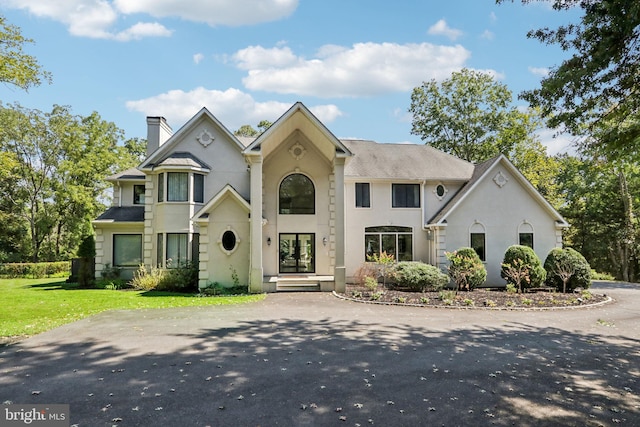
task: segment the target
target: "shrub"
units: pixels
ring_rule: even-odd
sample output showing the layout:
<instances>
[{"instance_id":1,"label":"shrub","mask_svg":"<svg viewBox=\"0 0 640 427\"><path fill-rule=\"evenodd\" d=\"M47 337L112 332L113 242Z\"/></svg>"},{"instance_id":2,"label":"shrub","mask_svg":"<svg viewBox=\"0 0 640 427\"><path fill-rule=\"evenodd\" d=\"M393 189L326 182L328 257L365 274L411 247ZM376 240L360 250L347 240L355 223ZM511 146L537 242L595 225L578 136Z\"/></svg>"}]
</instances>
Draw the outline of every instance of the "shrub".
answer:
<instances>
[{"instance_id":1,"label":"shrub","mask_svg":"<svg viewBox=\"0 0 640 427\"><path fill-rule=\"evenodd\" d=\"M396 279L399 286L405 286L413 291L422 292L429 290L437 291L443 288L449 281L447 276L436 267L425 263L414 261L404 261L397 264L395 270Z\"/></svg>"},{"instance_id":2,"label":"shrub","mask_svg":"<svg viewBox=\"0 0 640 427\"><path fill-rule=\"evenodd\" d=\"M371 291L375 291L377 289L378 285L378 283L376 279L372 277L366 277L364 282L364 286L369 290Z\"/></svg>"},{"instance_id":3,"label":"shrub","mask_svg":"<svg viewBox=\"0 0 640 427\"><path fill-rule=\"evenodd\" d=\"M71 264L69 261L63 261L61 262L31 263L10 263L0 264L0 277L15 278L39 278L55 276L60 277L70 274Z\"/></svg>"},{"instance_id":4,"label":"shrub","mask_svg":"<svg viewBox=\"0 0 640 427\"><path fill-rule=\"evenodd\" d=\"M370 262L366 262L361 264L354 274L354 283L358 285L366 285L366 281L369 279L372 279L377 282L378 268L374 263Z\"/></svg>"},{"instance_id":5,"label":"shrub","mask_svg":"<svg viewBox=\"0 0 640 427\"><path fill-rule=\"evenodd\" d=\"M383 285L385 285L386 287L387 279L392 277L394 268L393 267L395 263L394 254L388 254L384 251L379 254L374 254L368 257L368 261L372 262L377 266L377 270L376 277L383 277Z\"/></svg>"},{"instance_id":6,"label":"shrub","mask_svg":"<svg viewBox=\"0 0 640 427\"><path fill-rule=\"evenodd\" d=\"M475 250L471 248L465 247L451 253L446 253L446 256L449 261L448 271L449 275L456 285L456 290L466 290L470 291L482 285L486 280L487 274L486 269Z\"/></svg>"},{"instance_id":7,"label":"shrub","mask_svg":"<svg viewBox=\"0 0 640 427\"><path fill-rule=\"evenodd\" d=\"M509 247L505 253L502 265L501 273L501 277L518 288L521 293L524 288L535 287L539 287L546 280L546 273L539 258L531 247L520 245L514 245Z\"/></svg>"},{"instance_id":8,"label":"shrub","mask_svg":"<svg viewBox=\"0 0 640 427\"><path fill-rule=\"evenodd\" d=\"M165 279L167 270L157 267L153 267L148 271L145 265L141 264L138 270L134 272L133 278L130 283L134 289L148 291L157 289L164 279Z\"/></svg>"},{"instance_id":9,"label":"shrub","mask_svg":"<svg viewBox=\"0 0 640 427\"><path fill-rule=\"evenodd\" d=\"M167 269L163 278L156 289L159 290L174 292L182 292L193 293L198 291L198 265L190 261L187 261L174 268ZM234 280L234 286L239 286L236 272ZM234 275L234 271L231 267L232 275Z\"/></svg>"},{"instance_id":10,"label":"shrub","mask_svg":"<svg viewBox=\"0 0 640 427\"><path fill-rule=\"evenodd\" d=\"M591 282L591 269L589 264L583 256L575 250L570 248L563 249L559 248L555 248L550 251L545 260L544 267L547 273L547 278L546 282L548 286L555 287L558 291L565 292L571 292L577 288L589 289Z\"/></svg>"},{"instance_id":11,"label":"shrub","mask_svg":"<svg viewBox=\"0 0 640 427\"><path fill-rule=\"evenodd\" d=\"M96 254L95 241L93 234L91 234L84 237L79 246L77 254L80 260L80 264L78 274L78 285L84 288L94 286L95 281L92 264Z\"/></svg>"}]
</instances>

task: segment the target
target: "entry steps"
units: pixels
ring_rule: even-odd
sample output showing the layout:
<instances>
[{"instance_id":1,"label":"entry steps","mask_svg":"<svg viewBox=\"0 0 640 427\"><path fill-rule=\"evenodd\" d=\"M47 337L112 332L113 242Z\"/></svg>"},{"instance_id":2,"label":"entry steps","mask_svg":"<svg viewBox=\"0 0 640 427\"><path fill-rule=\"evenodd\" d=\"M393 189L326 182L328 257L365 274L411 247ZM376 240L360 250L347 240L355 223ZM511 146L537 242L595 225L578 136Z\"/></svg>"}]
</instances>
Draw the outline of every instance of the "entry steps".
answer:
<instances>
[{"instance_id":1,"label":"entry steps","mask_svg":"<svg viewBox=\"0 0 640 427\"><path fill-rule=\"evenodd\" d=\"M321 291L329 285L333 288L333 283L334 279L333 276L279 276L275 277L271 277L268 281L272 284L275 284L275 290L278 292L298 292L302 291L315 292Z\"/></svg>"}]
</instances>

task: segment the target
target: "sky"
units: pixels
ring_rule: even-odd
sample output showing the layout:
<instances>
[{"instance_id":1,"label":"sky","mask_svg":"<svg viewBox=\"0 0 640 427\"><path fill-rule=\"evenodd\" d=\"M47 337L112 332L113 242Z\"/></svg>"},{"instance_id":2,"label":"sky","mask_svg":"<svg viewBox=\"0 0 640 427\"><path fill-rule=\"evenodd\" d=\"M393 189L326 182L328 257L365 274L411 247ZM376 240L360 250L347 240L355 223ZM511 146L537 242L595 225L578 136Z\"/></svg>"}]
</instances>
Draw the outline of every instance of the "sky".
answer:
<instances>
[{"instance_id":1,"label":"sky","mask_svg":"<svg viewBox=\"0 0 640 427\"><path fill-rule=\"evenodd\" d=\"M53 81L24 91L9 85L0 85L0 100L4 105L16 102L27 108L50 111L54 105L70 105L74 114L86 116L95 111L124 131L127 138L146 138L146 116L164 116L174 132L204 106L232 132L247 123L255 128L261 120L275 121L297 101L303 102L338 138L361 138L386 143L422 143L419 137L411 134L411 116L408 112L413 88L433 79L441 81L464 67L490 73L514 93L514 105L524 108L528 105L516 97L521 91L537 88L542 77L569 56L566 52L525 37L528 30L562 25L579 20L579 11L553 11L547 2L495 4L495 0L365 0L0 0L0 14L36 43L25 45L25 52L36 57L44 69L52 73ZM550 154L570 150L570 138L552 138L553 131L545 129L538 134Z\"/></svg>"}]
</instances>

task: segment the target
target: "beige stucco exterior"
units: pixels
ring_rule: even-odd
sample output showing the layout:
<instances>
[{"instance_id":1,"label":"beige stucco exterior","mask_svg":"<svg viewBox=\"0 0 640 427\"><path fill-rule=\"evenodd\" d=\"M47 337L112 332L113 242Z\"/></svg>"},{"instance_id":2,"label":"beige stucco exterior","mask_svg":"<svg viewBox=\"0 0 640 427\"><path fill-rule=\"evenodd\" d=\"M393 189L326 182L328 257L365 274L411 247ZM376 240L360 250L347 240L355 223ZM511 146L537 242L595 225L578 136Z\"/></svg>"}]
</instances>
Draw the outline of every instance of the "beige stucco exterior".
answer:
<instances>
[{"instance_id":1,"label":"beige stucco exterior","mask_svg":"<svg viewBox=\"0 0 640 427\"><path fill-rule=\"evenodd\" d=\"M179 235L187 244L181 255L199 263L199 286L247 284L251 292L270 292L279 290L282 282L296 280L313 283L316 289L341 291L366 259L365 234L367 227L402 227L410 229L411 246L408 252L412 259L446 268L445 252L469 245L470 230L480 227L486 234L488 284L500 286L499 267L505 248L518 242L519 232L534 233L534 250L543 258L552 247L561 245L562 228L568 225L503 156L489 164L475 166L425 146L394 146L354 140L338 140L303 104L297 103L265 132L253 141L235 137L208 110L203 109L174 134L162 118L148 118L150 147L147 159L137 168L109 178L114 184L114 206L94 221L97 251L96 272L98 277L106 265L113 263L113 236L119 234L140 234L142 241L140 260L147 266L165 266L168 253L168 239ZM313 211L290 214L279 207L282 181L292 176L304 177L313 187ZM397 183L419 188L419 206L400 209L392 206L393 188ZM168 201L169 173L180 173L188 190L186 200ZM370 207L356 207L356 183L368 183ZM143 205L134 205L134 185L145 185ZM304 239L304 254L292 246ZM292 256L296 257L292 268L284 260ZM500 186L493 178L501 173Z\"/></svg>"}]
</instances>

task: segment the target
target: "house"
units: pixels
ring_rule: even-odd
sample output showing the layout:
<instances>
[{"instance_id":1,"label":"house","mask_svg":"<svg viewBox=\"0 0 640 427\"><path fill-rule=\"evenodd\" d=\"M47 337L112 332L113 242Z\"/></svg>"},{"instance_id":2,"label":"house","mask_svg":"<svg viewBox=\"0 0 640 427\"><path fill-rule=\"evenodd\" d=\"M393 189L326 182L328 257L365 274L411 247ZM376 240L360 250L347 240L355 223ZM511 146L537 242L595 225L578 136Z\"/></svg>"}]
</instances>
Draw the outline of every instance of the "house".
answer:
<instances>
[{"instance_id":1,"label":"house","mask_svg":"<svg viewBox=\"0 0 640 427\"><path fill-rule=\"evenodd\" d=\"M212 283L231 285L235 281L248 284L251 292L272 292L285 289L342 290L368 256L385 250L399 260L415 260L446 268L446 253L468 245L476 250L488 269L487 285L504 286L499 269L506 248L513 244L530 245L543 260L549 250L562 245L562 231L569 225L503 155L476 166L425 145L403 144L381 144L371 141L337 139L302 103L297 103L256 139L236 137L204 107L174 134L163 117L148 117L148 156L137 168L109 177L114 187L113 205L93 222L96 234L96 276L110 266L119 267L127 278L141 265L167 267L189 260L198 261L200 288Z\"/></svg>"}]
</instances>

